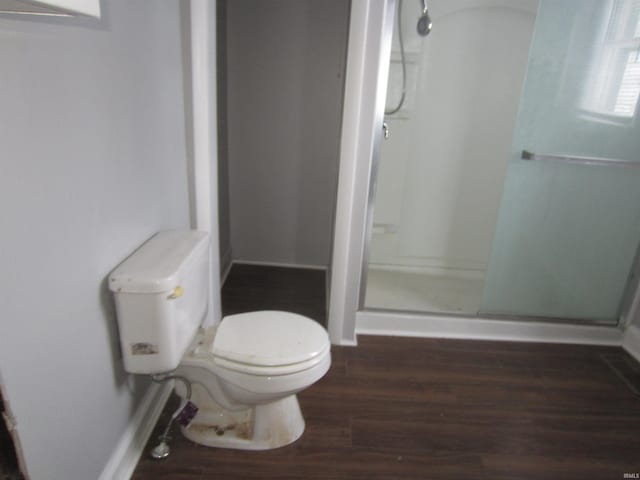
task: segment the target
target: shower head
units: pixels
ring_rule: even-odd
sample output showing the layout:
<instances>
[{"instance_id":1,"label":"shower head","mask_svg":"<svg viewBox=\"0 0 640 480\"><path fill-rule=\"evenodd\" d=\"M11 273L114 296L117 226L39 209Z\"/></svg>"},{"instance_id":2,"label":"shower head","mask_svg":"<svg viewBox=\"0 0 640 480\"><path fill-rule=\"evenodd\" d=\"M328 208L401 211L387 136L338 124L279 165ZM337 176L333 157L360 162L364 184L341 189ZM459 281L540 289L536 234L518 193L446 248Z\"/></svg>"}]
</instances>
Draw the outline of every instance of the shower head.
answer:
<instances>
[{"instance_id":1,"label":"shower head","mask_svg":"<svg viewBox=\"0 0 640 480\"><path fill-rule=\"evenodd\" d=\"M417 31L419 35L424 37L428 35L432 28L432 23L430 17L428 13L428 9L426 4L426 0L422 0L422 13L418 21L417 26Z\"/></svg>"}]
</instances>

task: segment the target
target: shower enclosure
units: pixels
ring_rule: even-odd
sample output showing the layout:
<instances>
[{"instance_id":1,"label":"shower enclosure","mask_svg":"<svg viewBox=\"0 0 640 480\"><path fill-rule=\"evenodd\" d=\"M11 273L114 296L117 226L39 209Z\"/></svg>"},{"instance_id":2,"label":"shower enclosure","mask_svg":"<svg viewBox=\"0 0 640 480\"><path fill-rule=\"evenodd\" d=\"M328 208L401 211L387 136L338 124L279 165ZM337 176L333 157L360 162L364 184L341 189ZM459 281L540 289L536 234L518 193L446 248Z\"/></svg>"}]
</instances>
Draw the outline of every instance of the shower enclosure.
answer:
<instances>
[{"instance_id":1,"label":"shower enclosure","mask_svg":"<svg viewBox=\"0 0 640 480\"><path fill-rule=\"evenodd\" d=\"M640 0L430 0L427 6L433 29L427 36L420 36L416 24L425 15L420 0L397 0L388 77L385 137L374 165L361 300L361 309L424 312L490 318L547 319L615 325L631 291L635 289L634 269L640 237L640 123L637 118L640 87Z\"/></svg>"}]
</instances>

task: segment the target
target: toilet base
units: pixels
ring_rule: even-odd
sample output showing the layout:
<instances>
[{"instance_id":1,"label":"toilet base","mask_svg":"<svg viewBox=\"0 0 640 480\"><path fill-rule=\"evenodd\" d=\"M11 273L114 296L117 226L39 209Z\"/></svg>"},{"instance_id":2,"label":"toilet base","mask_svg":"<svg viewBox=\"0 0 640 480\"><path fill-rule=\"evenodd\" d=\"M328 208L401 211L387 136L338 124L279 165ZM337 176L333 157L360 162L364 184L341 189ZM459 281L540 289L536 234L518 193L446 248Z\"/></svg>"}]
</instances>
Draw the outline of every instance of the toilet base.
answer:
<instances>
[{"instance_id":1,"label":"toilet base","mask_svg":"<svg viewBox=\"0 0 640 480\"><path fill-rule=\"evenodd\" d=\"M212 447L237 449L242 450L266 450L278 448L294 442L301 436L305 428L305 424L296 395L291 395L280 400L268 404L258 405L250 409L238 412L230 412L221 408L210 405L200 410L189 426L181 428L183 435L188 439L196 443Z\"/></svg>"}]
</instances>

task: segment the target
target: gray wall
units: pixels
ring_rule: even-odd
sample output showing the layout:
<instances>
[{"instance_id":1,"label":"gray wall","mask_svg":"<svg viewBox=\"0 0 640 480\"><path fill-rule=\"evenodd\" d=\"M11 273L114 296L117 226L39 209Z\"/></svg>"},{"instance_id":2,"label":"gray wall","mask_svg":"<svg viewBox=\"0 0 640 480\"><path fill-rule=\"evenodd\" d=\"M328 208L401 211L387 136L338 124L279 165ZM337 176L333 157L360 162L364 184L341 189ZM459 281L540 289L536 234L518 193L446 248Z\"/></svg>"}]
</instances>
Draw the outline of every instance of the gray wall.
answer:
<instances>
[{"instance_id":1,"label":"gray wall","mask_svg":"<svg viewBox=\"0 0 640 480\"><path fill-rule=\"evenodd\" d=\"M227 98L227 43L226 20L227 0L217 0L217 22L216 26L217 40L217 72L218 126L218 206L220 261L221 275L224 275L231 264L232 258L230 222L229 188L228 145L227 111L228 113Z\"/></svg>"},{"instance_id":2,"label":"gray wall","mask_svg":"<svg viewBox=\"0 0 640 480\"><path fill-rule=\"evenodd\" d=\"M259 0L234 0L227 3L228 132L231 233L233 259L300 264L329 265L338 165L339 142L349 6L348 0L274 0L267 2Z\"/></svg>"},{"instance_id":3,"label":"gray wall","mask_svg":"<svg viewBox=\"0 0 640 480\"><path fill-rule=\"evenodd\" d=\"M0 182L1 276L0 368L32 480L87 480L98 478L146 389L148 383L127 376L122 369L112 300L104 280L116 265L158 229L183 228L189 225L179 2L109 0L105 2L102 21L54 20L0 17L0 142L2 149Z\"/></svg>"}]
</instances>

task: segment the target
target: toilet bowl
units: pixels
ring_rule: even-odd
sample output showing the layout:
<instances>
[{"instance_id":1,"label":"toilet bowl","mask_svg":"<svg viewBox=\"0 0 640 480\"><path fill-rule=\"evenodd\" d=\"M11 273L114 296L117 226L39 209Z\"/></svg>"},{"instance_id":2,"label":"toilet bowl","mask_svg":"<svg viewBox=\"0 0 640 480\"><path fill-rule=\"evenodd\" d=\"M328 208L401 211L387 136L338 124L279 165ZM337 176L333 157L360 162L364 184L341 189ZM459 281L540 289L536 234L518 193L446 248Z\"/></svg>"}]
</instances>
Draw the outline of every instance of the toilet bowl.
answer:
<instances>
[{"instance_id":1,"label":"toilet bowl","mask_svg":"<svg viewBox=\"0 0 640 480\"><path fill-rule=\"evenodd\" d=\"M114 294L124 366L128 373L177 376L190 386L192 403L199 409L189 425L182 428L183 435L195 442L208 446L249 450L263 450L284 446L294 441L302 435L305 425L296 394L321 378L331 365L330 344L326 330L308 317L281 311L260 311L227 316L217 325L205 329L201 326L206 316L209 284L209 238L206 233L195 231L168 231L156 234L116 268L109 277L109 287ZM182 398L187 397L187 388L178 383L175 390Z\"/></svg>"},{"instance_id":2,"label":"toilet bowl","mask_svg":"<svg viewBox=\"0 0 640 480\"><path fill-rule=\"evenodd\" d=\"M282 311L259 311L225 317L219 325L200 332L193 348L182 360L175 374L188 378L193 384L192 402L200 409L188 427L182 427L182 435L197 443L214 447L259 450L281 447L293 442L301 436L306 426L295 394L321 379L331 365L330 345L326 331L314 321L303 316ZM184 397L186 389L177 387L177 394Z\"/></svg>"}]
</instances>

